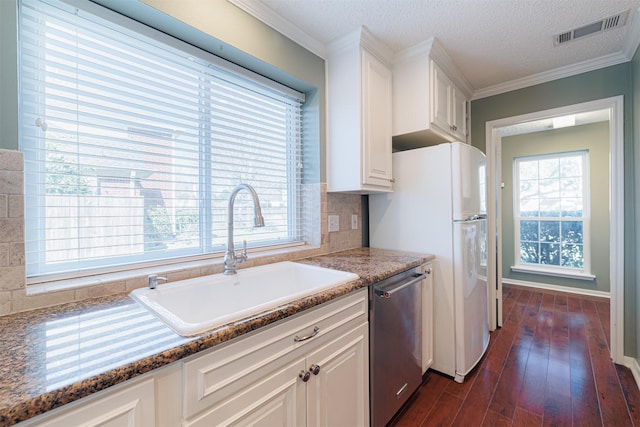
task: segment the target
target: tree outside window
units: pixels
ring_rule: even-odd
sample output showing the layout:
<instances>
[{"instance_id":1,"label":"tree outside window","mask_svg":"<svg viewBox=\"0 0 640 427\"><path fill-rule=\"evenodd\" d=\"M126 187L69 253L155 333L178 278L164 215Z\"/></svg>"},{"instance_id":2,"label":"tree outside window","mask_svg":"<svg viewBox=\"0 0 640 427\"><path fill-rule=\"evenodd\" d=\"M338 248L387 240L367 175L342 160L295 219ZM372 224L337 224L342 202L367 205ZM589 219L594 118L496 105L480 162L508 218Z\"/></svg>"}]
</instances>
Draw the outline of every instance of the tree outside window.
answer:
<instances>
[{"instance_id":1,"label":"tree outside window","mask_svg":"<svg viewBox=\"0 0 640 427\"><path fill-rule=\"evenodd\" d=\"M516 251L519 255L516 263L520 265L535 266L552 269L567 269L583 271L588 270L588 224L589 220L588 197L588 151L566 153L516 158L514 162L515 193L514 204Z\"/></svg>"}]
</instances>

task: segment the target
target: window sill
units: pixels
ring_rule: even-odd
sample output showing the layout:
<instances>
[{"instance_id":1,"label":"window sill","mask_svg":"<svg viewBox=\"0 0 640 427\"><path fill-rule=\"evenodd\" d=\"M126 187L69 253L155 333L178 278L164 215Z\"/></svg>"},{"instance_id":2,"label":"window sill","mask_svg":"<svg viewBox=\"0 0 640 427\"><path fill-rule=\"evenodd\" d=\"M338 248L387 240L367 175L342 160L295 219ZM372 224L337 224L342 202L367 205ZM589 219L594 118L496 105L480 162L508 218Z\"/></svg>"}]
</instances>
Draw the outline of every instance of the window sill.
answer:
<instances>
[{"instance_id":1,"label":"window sill","mask_svg":"<svg viewBox=\"0 0 640 427\"><path fill-rule=\"evenodd\" d=\"M148 274L155 274L168 276L170 282L195 277L220 273L224 270L223 263L223 254L216 254L204 259L184 260L169 264L142 266L138 268L106 272L88 276L81 276L49 279L43 278L27 279L26 294L30 296L67 290L132 281L138 284L130 286L128 282L125 290L129 291L141 287L139 283L144 283ZM246 264L241 264L239 269L272 263L304 258L315 255L319 247L307 245L295 245L295 246L249 251L249 259Z\"/></svg>"},{"instance_id":2,"label":"window sill","mask_svg":"<svg viewBox=\"0 0 640 427\"><path fill-rule=\"evenodd\" d=\"M582 280L588 281L592 281L596 279L595 275L577 271L561 270L557 270L550 268L537 267L529 266L518 265L516 266L510 266L511 271L524 273L535 274L558 277Z\"/></svg>"}]
</instances>

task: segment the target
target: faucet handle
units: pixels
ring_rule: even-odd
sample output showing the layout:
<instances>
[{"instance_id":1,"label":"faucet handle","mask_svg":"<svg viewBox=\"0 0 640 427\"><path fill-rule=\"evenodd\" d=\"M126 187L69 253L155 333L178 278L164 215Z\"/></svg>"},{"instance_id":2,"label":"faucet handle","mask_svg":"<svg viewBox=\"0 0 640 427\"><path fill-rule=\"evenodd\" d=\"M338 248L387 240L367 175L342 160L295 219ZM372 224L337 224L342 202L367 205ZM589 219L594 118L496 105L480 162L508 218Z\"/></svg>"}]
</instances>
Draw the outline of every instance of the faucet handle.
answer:
<instances>
[{"instance_id":1,"label":"faucet handle","mask_svg":"<svg viewBox=\"0 0 640 427\"><path fill-rule=\"evenodd\" d=\"M159 280L166 282L168 279L165 277L158 276L157 274L151 274L149 275L148 276L148 288L151 289L156 289Z\"/></svg>"},{"instance_id":2,"label":"faucet handle","mask_svg":"<svg viewBox=\"0 0 640 427\"><path fill-rule=\"evenodd\" d=\"M241 253L237 253L235 254L235 258L237 263L241 263L247 260L248 259L247 250L247 243L245 239L243 242L243 248Z\"/></svg>"},{"instance_id":3,"label":"faucet handle","mask_svg":"<svg viewBox=\"0 0 640 427\"><path fill-rule=\"evenodd\" d=\"M246 240L243 240L243 248L242 253L238 258L238 262L240 263L245 261L248 259L247 250L247 244Z\"/></svg>"}]
</instances>

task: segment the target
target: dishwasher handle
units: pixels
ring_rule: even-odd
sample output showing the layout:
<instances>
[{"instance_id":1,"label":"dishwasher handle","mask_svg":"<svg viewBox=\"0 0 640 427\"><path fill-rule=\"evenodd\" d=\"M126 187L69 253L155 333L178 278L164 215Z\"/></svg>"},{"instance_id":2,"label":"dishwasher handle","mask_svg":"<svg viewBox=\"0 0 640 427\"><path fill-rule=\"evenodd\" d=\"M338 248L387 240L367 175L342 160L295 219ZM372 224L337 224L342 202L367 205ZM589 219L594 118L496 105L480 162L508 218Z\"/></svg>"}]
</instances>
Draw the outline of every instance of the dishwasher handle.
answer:
<instances>
[{"instance_id":1,"label":"dishwasher handle","mask_svg":"<svg viewBox=\"0 0 640 427\"><path fill-rule=\"evenodd\" d=\"M415 283L424 279L427 277L425 274L415 274L412 279L397 286L390 289L374 289L375 294L380 297L386 298L390 298L394 293L414 284Z\"/></svg>"}]
</instances>

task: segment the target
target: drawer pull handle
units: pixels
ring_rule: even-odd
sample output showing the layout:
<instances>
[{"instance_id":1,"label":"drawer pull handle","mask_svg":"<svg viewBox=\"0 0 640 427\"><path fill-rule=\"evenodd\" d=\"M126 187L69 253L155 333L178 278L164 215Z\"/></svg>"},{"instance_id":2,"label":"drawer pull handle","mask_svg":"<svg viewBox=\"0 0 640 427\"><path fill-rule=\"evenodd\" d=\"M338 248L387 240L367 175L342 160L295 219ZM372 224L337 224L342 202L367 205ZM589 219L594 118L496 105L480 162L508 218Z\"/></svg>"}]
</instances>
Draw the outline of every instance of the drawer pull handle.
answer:
<instances>
[{"instance_id":1,"label":"drawer pull handle","mask_svg":"<svg viewBox=\"0 0 640 427\"><path fill-rule=\"evenodd\" d=\"M308 382L310 378L311 374L309 371L306 371L302 370L299 374L299 376L302 380L304 382Z\"/></svg>"},{"instance_id":2,"label":"drawer pull handle","mask_svg":"<svg viewBox=\"0 0 640 427\"><path fill-rule=\"evenodd\" d=\"M319 365L315 364L314 364L310 367L309 371L315 375L318 375L321 369Z\"/></svg>"},{"instance_id":3,"label":"drawer pull handle","mask_svg":"<svg viewBox=\"0 0 640 427\"><path fill-rule=\"evenodd\" d=\"M297 334L294 338L295 343L296 342L300 342L308 340L314 337L319 333L320 329L320 328L316 326L311 334L306 336L300 337Z\"/></svg>"}]
</instances>

